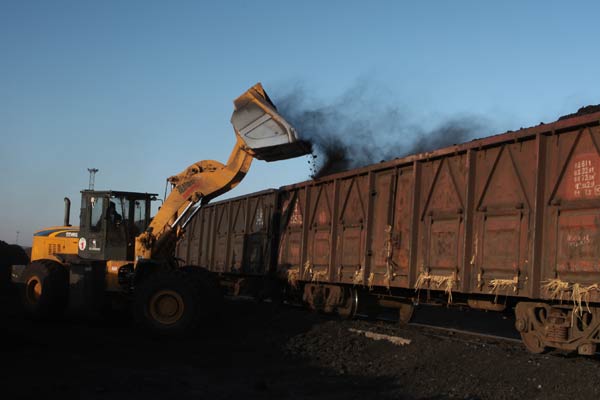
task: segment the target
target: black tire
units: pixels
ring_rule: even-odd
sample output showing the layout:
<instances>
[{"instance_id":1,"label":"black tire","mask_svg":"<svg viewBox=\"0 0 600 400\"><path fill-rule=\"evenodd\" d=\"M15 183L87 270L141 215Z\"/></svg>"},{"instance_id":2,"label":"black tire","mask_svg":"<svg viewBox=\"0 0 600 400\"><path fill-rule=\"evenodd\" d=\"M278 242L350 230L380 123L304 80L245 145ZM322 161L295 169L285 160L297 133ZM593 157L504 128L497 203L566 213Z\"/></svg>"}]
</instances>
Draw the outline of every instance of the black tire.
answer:
<instances>
[{"instance_id":1,"label":"black tire","mask_svg":"<svg viewBox=\"0 0 600 400\"><path fill-rule=\"evenodd\" d=\"M205 319L213 313L211 309L215 302L221 300L216 295L213 284L204 271L193 271L186 268L186 270L181 269L166 271L158 271L149 275L136 288L133 313L137 322L156 333L164 335L179 335L193 331Z\"/></svg>"},{"instance_id":2,"label":"black tire","mask_svg":"<svg viewBox=\"0 0 600 400\"><path fill-rule=\"evenodd\" d=\"M23 273L22 301L24 309L34 317L42 319L47 319L59 317L64 313L68 302L69 278L67 269L62 265L57 262L50 260L37 260L27 266Z\"/></svg>"},{"instance_id":3,"label":"black tire","mask_svg":"<svg viewBox=\"0 0 600 400\"><path fill-rule=\"evenodd\" d=\"M196 266L185 266L180 269L191 279L194 280L197 286L201 289L205 296L210 302L211 307L206 311L210 314L210 310L218 310L223 300L224 294L224 290L220 283L219 279L217 275L204 268Z\"/></svg>"},{"instance_id":4,"label":"black tire","mask_svg":"<svg viewBox=\"0 0 600 400\"><path fill-rule=\"evenodd\" d=\"M201 290L205 306L202 317L208 321L211 322L218 320L222 314L224 306L225 290L221 284L218 275L202 267L194 266L185 266L180 269L191 279L193 279L196 285Z\"/></svg>"}]
</instances>

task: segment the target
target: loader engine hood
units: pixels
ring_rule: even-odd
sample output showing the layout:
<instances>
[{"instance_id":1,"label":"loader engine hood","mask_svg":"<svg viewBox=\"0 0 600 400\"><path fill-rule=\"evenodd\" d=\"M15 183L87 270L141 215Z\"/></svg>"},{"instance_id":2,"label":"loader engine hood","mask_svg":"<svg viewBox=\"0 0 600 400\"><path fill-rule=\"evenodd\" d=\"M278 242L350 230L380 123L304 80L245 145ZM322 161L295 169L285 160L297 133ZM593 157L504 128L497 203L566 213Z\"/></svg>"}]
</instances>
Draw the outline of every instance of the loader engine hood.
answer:
<instances>
[{"instance_id":1,"label":"loader engine hood","mask_svg":"<svg viewBox=\"0 0 600 400\"><path fill-rule=\"evenodd\" d=\"M278 113L276 108L264 90L261 84L257 83L234 101L234 111L231 118L231 122L237 134L241 137L250 152L255 158L269 162L297 157L310 153L313 149L310 143L299 138L295 129Z\"/></svg>"}]
</instances>

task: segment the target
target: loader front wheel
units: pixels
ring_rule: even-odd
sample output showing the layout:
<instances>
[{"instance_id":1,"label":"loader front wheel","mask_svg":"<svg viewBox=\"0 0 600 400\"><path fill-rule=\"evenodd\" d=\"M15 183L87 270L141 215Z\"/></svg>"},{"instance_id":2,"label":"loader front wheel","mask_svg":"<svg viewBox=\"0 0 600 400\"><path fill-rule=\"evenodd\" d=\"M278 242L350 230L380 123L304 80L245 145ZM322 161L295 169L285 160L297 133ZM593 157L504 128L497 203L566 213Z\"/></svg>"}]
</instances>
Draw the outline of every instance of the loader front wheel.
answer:
<instances>
[{"instance_id":1,"label":"loader front wheel","mask_svg":"<svg viewBox=\"0 0 600 400\"><path fill-rule=\"evenodd\" d=\"M24 284L22 290L23 305L26 311L35 317L44 319L56 317L64 312L68 301L68 273L64 266L54 261L48 260L38 260L26 266L23 275Z\"/></svg>"},{"instance_id":2,"label":"loader front wheel","mask_svg":"<svg viewBox=\"0 0 600 400\"><path fill-rule=\"evenodd\" d=\"M185 302L181 294L177 291L169 289L163 289L156 292L149 301L148 307L151 318L161 324L164 325L174 324L182 318L185 312Z\"/></svg>"},{"instance_id":3,"label":"loader front wheel","mask_svg":"<svg viewBox=\"0 0 600 400\"><path fill-rule=\"evenodd\" d=\"M180 270L154 272L137 286L134 303L134 314L137 322L156 333L169 335L189 332L199 325L205 315L210 303L203 292L202 287L198 280Z\"/></svg>"}]
</instances>

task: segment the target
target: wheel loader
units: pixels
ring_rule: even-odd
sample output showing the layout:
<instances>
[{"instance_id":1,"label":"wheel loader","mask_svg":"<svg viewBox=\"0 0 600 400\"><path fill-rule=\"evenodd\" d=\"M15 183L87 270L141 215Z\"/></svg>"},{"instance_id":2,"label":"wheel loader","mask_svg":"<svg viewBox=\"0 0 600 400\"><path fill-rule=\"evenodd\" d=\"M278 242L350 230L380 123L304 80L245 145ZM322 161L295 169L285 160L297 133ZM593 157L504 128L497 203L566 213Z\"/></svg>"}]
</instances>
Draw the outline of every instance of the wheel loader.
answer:
<instances>
[{"instance_id":1,"label":"wheel loader","mask_svg":"<svg viewBox=\"0 0 600 400\"><path fill-rule=\"evenodd\" d=\"M66 310L89 313L102 309L110 301L122 301L133 306L133 314L139 322L158 332L171 333L187 331L200 323L203 317L214 312L218 307L221 295L216 277L200 266L180 266L174 255L175 245L184 232L186 224L201 207L212 199L234 188L244 178L254 159L273 161L301 156L311 152L310 144L300 138L295 130L279 113L259 82L235 100L231 121L236 137L236 143L226 164L211 160L198 161L180 173L167 179L173 188L155 215L151 218L151 202L157 199L157 194L107 190L103 191L85 190L81 191L80 227L69 226L70 201L65 199L65 225L38 230L33 237L31 262L26 265L13 265L11 279L20 286L25 309L36 317L49 318L62 314Z\"/></svg>"}]
</instances>

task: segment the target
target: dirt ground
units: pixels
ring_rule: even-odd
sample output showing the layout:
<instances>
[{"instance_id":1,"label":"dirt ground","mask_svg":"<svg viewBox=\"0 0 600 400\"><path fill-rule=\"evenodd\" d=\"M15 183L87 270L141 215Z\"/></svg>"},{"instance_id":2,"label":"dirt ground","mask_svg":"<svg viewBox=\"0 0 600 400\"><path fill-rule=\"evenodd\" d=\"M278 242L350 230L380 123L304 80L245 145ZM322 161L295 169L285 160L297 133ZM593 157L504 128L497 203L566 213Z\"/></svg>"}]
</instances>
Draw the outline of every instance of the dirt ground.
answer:
<instances>
[{"instance_id":1,"label":"dirt ground","mask_svg":"<svg viewBox=\"0 0 600 400\"><path fill-rule=\"evenodd\" d=\"M171 397L175 399L365 399L369 398L392 399L565 399L583 399L597 397L600 391L596 382L600 372L600 359L554 353L537 356L528 354L520 345L479 341L458 334L448 335L415 326L400 327L390 322L361 320L345 321L295 308L248 301L228 301L221 320L189 337L176 340L157 338L132 326L127 317L122 315L100 320L67 319L51 323L34 322L13 310L8 300L3 299L1 308L3 337L1 355L4 372L0 375L1 397L6 399L51 397L97 399L154 399ZM410 339L412 343L402 346L367 338L349 329L367 330ZM466 320L479 319L483 328L488 322L474 314L466 314ZM442 311L442 315L449 320L461 320L455 313ZM502 321L496 314L493 321Z\"/></svg>"}]
</instances>

